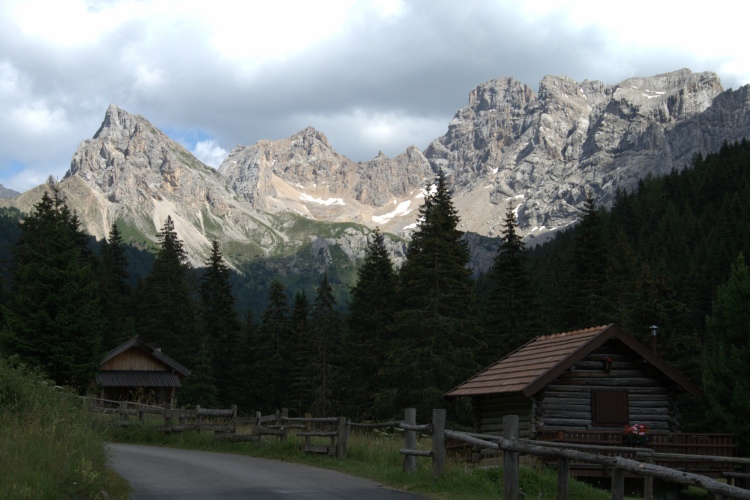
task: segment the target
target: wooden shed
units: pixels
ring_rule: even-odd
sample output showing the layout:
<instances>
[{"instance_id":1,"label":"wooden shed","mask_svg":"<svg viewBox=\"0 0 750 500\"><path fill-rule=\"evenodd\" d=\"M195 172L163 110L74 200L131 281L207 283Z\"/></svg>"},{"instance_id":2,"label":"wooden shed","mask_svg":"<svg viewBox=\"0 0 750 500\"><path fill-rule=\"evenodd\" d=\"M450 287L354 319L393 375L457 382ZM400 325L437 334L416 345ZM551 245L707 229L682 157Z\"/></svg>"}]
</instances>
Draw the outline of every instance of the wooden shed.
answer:
<instances>
[{"instance_id":1,"label":"wooden shed","mask_svg":"<svg viewBox=\"0 0 750 500\"><path fill-rule=\"evenodd\" d=\"M445 397L469 396L474 401L476 432L491 434L502 433L502 420L505 415L519 415L520 437L536 439L541 434L564 430L571 431L609 430L620 433L626 424L647 424L654 433L680 432L680 423L676 397L682 390L698 396L701 392L698 387L619 327L613 324L603 326L538 337L518 349L447 393Z\"/></svg>"},{"instance_id":2,"label":"wooden shed","mask_svg":"<svg viewBox=\"0 0 750 500\"><path fill-rule=\"evenodd\" d=\"M136 336L106 354L96 374L96 384L101 388L101 398L119 401L134 401L161 405L173 403L176 388L180 387L182 378L190 375L191 371L153 346Z\"/></svg>"}]
</instances>

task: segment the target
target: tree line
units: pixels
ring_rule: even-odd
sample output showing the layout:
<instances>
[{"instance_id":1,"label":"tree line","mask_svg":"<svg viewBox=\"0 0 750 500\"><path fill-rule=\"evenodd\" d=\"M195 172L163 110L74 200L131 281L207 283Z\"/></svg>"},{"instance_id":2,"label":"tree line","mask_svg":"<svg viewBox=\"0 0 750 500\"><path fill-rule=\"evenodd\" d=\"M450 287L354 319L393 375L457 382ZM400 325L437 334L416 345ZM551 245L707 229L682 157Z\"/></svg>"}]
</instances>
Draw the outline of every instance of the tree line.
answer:
<instances>
[{"instance_id":1,"label":"tree line","mask_svg":"<svg viewBox=\"0 0 750 500\"><path fill-rule=\"evenodd\" d=\"M373 230L346 304L337 303L326 269L321 273L312 297L303 290L288 290L276 279L268 287L267 306L258 313L238 314L230 272L215 241L200 273L192 269L170 217L159 232L159 246L151 271L134 287L129 279L125 246L116 224L97 252L92 249L77 220L57 194L46 195L18 225L20 235L9 264L9 284L3 298L1 348L43 367L55 381L86 390L103 352L137 334L194 371L178 394L179 404L223 405L238 404L242 410L272 411L283 405L298 413L310 411L318 415L344 414L363 419L397 417L404 407L413 406L425 414L433 407L446 407L443 393L538 335L616 322L646 343L650 325L659 325L658 354L697 382L733 387L715 367L747 355L749 329L740 320L729 348L719 319L706 322L707 317L740 312L717 292L723 284L747 274L742 255L750 251L750 183L748 179L750 145L743 141L704 158L697 157L690 168L660 178L646 177L631 194L619 190L611 210L600 209L589 191L579 224L545 244L528 250L519 234L515 207L508 205L493 267L486 274L473 277L468 269L469 253L444 175L437 175L419 212L419 224L409 241L404 264L396 270L384 244L384 234ZM704 427L731 414L709 397L708 402L684 402L691 425ZM471 420L467 402L456 401L449 406L454 418ZM735 370L748 369L738 361Z\"/></svg>"}]
</instances>

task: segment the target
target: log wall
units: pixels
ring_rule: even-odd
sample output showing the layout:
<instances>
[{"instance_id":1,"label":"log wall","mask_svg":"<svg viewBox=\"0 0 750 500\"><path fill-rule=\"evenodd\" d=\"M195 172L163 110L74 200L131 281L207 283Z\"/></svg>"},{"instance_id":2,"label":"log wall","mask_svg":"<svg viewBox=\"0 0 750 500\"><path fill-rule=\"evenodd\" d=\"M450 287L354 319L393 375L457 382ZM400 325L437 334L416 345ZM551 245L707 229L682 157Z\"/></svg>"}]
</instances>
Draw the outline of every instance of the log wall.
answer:
<instances>
[{"instance_id":1,"label":"log wall","mask_svg":"<svg viewBox=\"0 0 750 500\"><path fill-rule=\"evenodd\" d=\"M475 407L476 431L483 434L503 435L503 417L510 415L518 415L519 427L519 437L524 438L530 438L536 431L533 424L532 399L519 394L502 396L498 395L485 396L480 398L476 398L474 402Z\"/></svg>"},{"instance_id":2,"label":"log wall","mask_svg":"<svg viewBox=\"0 0 750 500\"><path fill-rule=\"evenodd\" d=\"M679 419L676 402L677 387L673 382L616 339L612 339L593 352L544 388L539 394L535 417L537 428L545 430L564 429L609 429L623 426L596 426L592 417L592 390L615 390L628 392L629 423L640 423L648 425L653 431L679 432ZM608 356L613 360L608 367L604 361Z\"/></svg>"}]
</instances>

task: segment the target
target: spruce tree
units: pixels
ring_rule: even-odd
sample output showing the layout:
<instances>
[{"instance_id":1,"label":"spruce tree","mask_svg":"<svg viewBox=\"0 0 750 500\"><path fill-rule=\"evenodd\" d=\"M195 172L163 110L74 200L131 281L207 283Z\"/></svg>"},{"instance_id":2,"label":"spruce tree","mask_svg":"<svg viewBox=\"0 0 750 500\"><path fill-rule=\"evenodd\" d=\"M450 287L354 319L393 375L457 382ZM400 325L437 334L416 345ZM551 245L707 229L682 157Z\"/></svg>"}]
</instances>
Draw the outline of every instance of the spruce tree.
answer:
<instances>
[{"instance_id":1,"label":"spruce tree","mask_svg":"<svg viewBox=\"0 0 750 500\"><path fill-rule=\"evenodd\" d=\"M269 302L261 317L261 322L257 331L256 351L258 356L255 367L257 375L257 382L261 388L260 399L257 403L263 411L275 411L285 406L290 394L291 371L292 367L290 358L293 336L292 326L284 285L274 279L269 290Z\"/></svg>"},{"instance_id":2,"label":"spruce tree","mask_svg":"<svg viewBox=\"0 0 750 500\"><path fill-rule=\"evenodd\" d=\"M116 223L113 223L110 229L109 235L101 247L100 280L100 290L104 321L102 341L102 346L105 352L114 348L135 335L134 319L132 315L133 301L133 292L128 282L128 263L121 234Z\"/></svg>"},{"instance_id":3,"label":"spruce tree","mask_svg":"<svg viewBox=\"0 0 750 500\"><path fill-rule=\"evenodd\" d=\"M240 325L235 308L235 302L230 281L230 270L224 262L218 243L215 239L212 243L211 252L205 263L205 269L201 279L200 290L201 308L201 330L202 342L206 344L209 353L212 360L212 374L220 390L218 394L218 400L223 406L235 404L235 401L227 399L227 392L236 394L237 388L232 387L245 381L234 380L231 376L238 345Z\"/></svg>"},{"instance_id":4,"label":"spruce tree","mask_svg":"<svg viewBox=\"0 0 750 500\"><path fill-rule=\"evenodd\" d=\"M506 212L503 239L489 274L493 287L489 292L486 331L489 350L484 362L491 362L501 358L515 349L543 332L542 324L539 318L540 300L534 288L531 276L527 266L526 248L521 237L516 231L518 226L515 213L510 203Z\"/></svg>"},{"instance_id":5,"label":"spruce tree","mask_svg":"<svg viewBox=\"0 0 750 500\"><path fill-rule=\"evenodd\" d=\"M378 405L381 412L396 416L406 407L416 407L422 418L428 418L432 408L444 407L443 394L476 371L479 366L474 357L482 345L480 340L481 330L477 316L473 281L468 267L469 257L467 245L458 229L459 219L449 194L444 176L440 174L436 179L434 189L427 194L419 213L419 224L407 248L406 259L398 274L398 297L392 332L392 340L384 373L388 384L378 393Z\"/></svg>"},{"instance_id":6,"label":"spruce tree","mask_svg":"<svg viewBox=\"0 0 750 500\"><path fill-rule=\"evenodd\" d=\"M306 375L305 370L308 360L309 351L308 347L309 339L309 322L310 310L309 301L304 290L298 290L295 295L292 317L292 324L293 336L291 352L291 377L289 399L287 406L291 412L302 415L305 409L309 408L311 402L307 390L305 379Z\"/></svg>"},{"instance_id":7,"label":"spruce tree","mask_svg":"<svg viewBox=\"0 0 750 500\"><path fill-rule=\"evenodd\" d=\"M605 228L602 222L592 192L587 190L587 196L581 220L576 230L571 269L572 273L569 282L571 286L567 296L566 328L586 328L607 323L610 318L605 312L605 303L607 251L604 235Z\"/></svg>"},{"instance_id":8,"label":"spruce tree","mask_svg":"<svg viewBox=\"0 0 750 500\"><path fill-rule=\"evenodd\" d=\"M4 309L6 324L0 338L6 352L17 354L26 362L39 366L58 384L72 386L82 390L92 382L101 354L101 330L103 325L98 290L98 281L93 271L92 253L86 248L88 236L79 229L78 220L55 191L52 197L45 193L30 215L20 222L21 235L14 249L15 259L11 270L13 279L8 307Z\"/></svg>"},{"instance_id":9,"label":"spruce tree","mask_svg":"<svg viewBox=\"0 0 750 500\"><path fill-rule=\"evenodd\" d=\"M186 251L176 232L173 221L169 215L159 235L160 247L151 272L146 279L141 292L139 321L137 327L139 332L147 342L159 345L165 353L190 369L193 361L197 358L200 347L196 334L196 307L187 273L191 270Z\"/></svg>"},{"instance_id":10,"label":"spruce tree","mask_svg":"<svg viewBox=\"0 0 750 500\"><path fill-rule=\"evenodd\" d=\"M336 301L326 272L323 276L317 289L311 317L309 335L309 351L306 374L310 401L309 411L317 416L332 416L340 409L341 381L341 344L344 334L343 322L338 312L335 308Z\"/></svg>"},{"instance_id":11,"label":"spruce tree","mask_svg":"<svg viewBox=\"0 0 750 500\"><path fill-rule=\"evenodd\" d=\"M742 455L750 452L750 421L747 417L750 413L750 331L750 317L747 312L750 301L750 271L746 265L744 256L741 252L732 266L731 272L728 282L719 287L711 312L706 321L707 335L705 347L704 389L708 402L708 415L712 420L712 430L736 434Z\"/></svg>"},{"instance_id":12,"label":"spruce tree","mask_svg":"<svg viewBox=\"0 0 750 500\"><path fill-rule=\"evenodd\" d=\"M384 367L390 342L390 329L392 325L395 306L396 274L390 257L386 249L382 233L376 228L368 242L363 263L358 270L357 283L351 290L348 321L351 344L358 352L366 352L367 356L353 358L348 370L354 381L347 399L355 415L372 416L374 401L374 395L380 387L379 371Z\"/></svg>"}]
</instances>

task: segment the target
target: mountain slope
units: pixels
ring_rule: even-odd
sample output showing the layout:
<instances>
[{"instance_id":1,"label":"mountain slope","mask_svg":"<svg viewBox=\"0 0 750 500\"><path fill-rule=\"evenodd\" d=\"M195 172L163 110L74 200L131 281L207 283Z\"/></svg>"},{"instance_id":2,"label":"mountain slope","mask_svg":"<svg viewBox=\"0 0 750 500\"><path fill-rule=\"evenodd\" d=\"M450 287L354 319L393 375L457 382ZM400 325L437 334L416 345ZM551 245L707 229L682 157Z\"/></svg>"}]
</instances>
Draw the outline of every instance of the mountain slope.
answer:
<instances>
[{"instance_id":1,"label":"mountain slope","mask_svg":"<svg viewBox=\"0 0 750 500\"><path fill-rule=\"evenodd\" d=\"M393 159L381 154L367 162L355 163L335 151L322 132L307 128L287 139L235 147L217 171L207 166L140 116L131 115L112 104L94 138L82 142L72 159L70 170L59 184L51 182L0 204L29 210L46 189L60 189L88 232L99 238L105 237L112 222L118 221L126 240L153 247L166 217L170 214L194 264L201 265L214 238L220 241L231 264L236 268L257 257L304 255L322 269L337 253L355 262L363 253L367 233L375 227L407 238L415 225L423 196L439 170L446 174L461 221L460 229L482 236L500 235L505 211L509 203L517 210L520 231L533 241L543 241L553 230L575 223L589 188L600 204L609 204L618 189L632 189L643 177L685 167L696 153L703 155L718 150L725 141L736 141L750 135L750 86L724 92L715 73L693 73L686 69L646 78L632 78L615 85L548 76L541 81L538 93L511 78L496 79L478 86L469 94L469 106L457 111L445 135L434 140L423 153L413 146ZM485 269L492 255L484 243L475 248L474 267ZM388 239L397 263L403 254L404 241Z\"/></svg>"}]
</instances>

